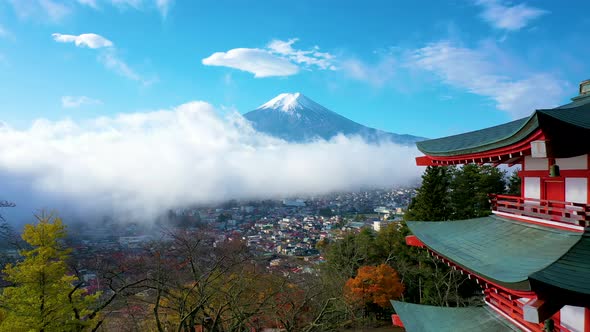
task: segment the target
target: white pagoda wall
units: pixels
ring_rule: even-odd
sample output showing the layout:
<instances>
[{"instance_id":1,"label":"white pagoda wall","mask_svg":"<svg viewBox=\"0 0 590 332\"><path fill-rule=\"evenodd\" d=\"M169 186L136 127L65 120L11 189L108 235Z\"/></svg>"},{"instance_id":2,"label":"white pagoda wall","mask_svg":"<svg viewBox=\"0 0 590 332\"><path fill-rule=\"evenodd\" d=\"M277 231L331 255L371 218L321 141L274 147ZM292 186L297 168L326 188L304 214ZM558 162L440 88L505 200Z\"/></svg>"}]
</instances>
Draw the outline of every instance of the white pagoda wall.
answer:
<instances>
[{"instance_id":1,"label":"white pagoda wall","mask_svg":"<svg viewBox=\"0 0 590 332\"><path fill-rule=\"evenodd\" d=\"M587 332L584 330L585 326L585 308L581 307L569 306L564 306L560 311L560 321L562 326L566 328L572 332Z\"/></svg>"},{"instance_id":2,"label":"white pagoda wall","mask_svg":"<svg viewBox=\"0 0 590 332\"><path fill-rule=\"evenodd\" d=\"M565 191L566 201L580 203L588 203L588 177L565 177ZM555 163L560 166L560 171L577 170L588 170L588 154L570 158L556 158Z\"/></svg>"},{"instance_id":3,"label":"white pagoda wall","mask_svg":"<svg viewBox=\"0 0 590 332\"><path fill-rule=\"evenodd\" d=\"M554 163L559 166L561 175L565 182L565 201L590 204L588 190L589 177L583 173L574 171L589 171L589 159L587 154L583 155L570 158L556 158ZM524 166L521 174L523 181L523 197L537 199L541 199L541 186L543 186L543 177L539 177L539 171L547 172L545 177L549 176L550 163L548 158L533 158L527 155L524 160Z\"/></svg>"},{"instance_id":4,"label":"white pagoda wall","mask_svg":"<svg viewBox=\"0 0 590 332\"><path fill-rule=\"evenodd\" d=\"M560 166L560 170L587 170L588 168L588 156L586 155L582 155L580 156L569 158L557 158L555 159L555 163Z\"/></svg>"},{"instance_id":5,"label":"white pagoda wall","mask_svg":"<svg viewBox=\"0 0 590 332\"><path fill-rule=\"evenodd\" d=\"M583 203L587 203L588 193L588 178L565 178L565 200L568 202Z\"/></svg>"},{"instance_id":6,"label":"white pagoda wall","mask_svg":"<svg viewBox=\"0 0 590 332\"><path fill-rule=\"evenodd\" d=\"M524 190L523 195L524 198L541 199L541 181L540 177L531 177L526 175L523 179L524 187L523 185ZM525 156L524 165L524 174L527 171L549 171L549 163L547 158L533 158L530 156Z\"/></svg>"},{"instance_id":7,"label":"white pagoda wall","mask_svg":"<svg viewBox=\"0 0 590 332\"><path fill-rule=\"evenodd\" d=\"M530 156L525 156L524 167L525 165L524 170L527 171L534 171L543 170L541 171L549 170L549 163L547 158L533 158Z\"/></svg>"},{"instance_id":8,"label":"white pagoda wall","mask_svg":"<svg viewBox=\"0 0 590 332\"><path fill-rule=\"evenodd\" d=\"M524 197L527 198L540 199L541 187L540 182L540 178L536 177L526 177L522 180L524 180Z\"/></svg>"}]
</instances>

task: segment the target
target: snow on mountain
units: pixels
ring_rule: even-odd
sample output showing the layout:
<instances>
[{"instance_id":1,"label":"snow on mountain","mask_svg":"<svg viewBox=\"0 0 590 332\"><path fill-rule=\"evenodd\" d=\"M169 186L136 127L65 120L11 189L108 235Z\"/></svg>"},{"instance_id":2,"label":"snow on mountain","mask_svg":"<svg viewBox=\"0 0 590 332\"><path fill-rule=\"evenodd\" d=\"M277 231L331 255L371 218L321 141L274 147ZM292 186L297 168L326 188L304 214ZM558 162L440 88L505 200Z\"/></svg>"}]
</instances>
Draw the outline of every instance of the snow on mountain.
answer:
<instances>
[{"instance_id":1,"label":"snow on mountain","mask_svg":"<svg viewBox=\"0 0 590 332\"><path fill-rule=\"evenodd\" d=\"M324 107L300 93L282 93L254 110L245 114L245 118L249 120L257 130L288 141L301 142L312 140L318 138L329 139L341 133L347 136L358 135L370 142L376 142L386 140L402 144L411 144L424 138L414 136L390 133L364 126L340 115Z\"/></svg>"},{"instance_id":2,"label":"snow on mountain","mask_svg":"<svg viewBox=\"0 0 590 332\"><path fill-rule=\"evenodd\" d=\"M296 93L282 93L277 96L266 103L256 109L267 109L280 110L285 112L292 113L297 110L301 110L306 108L311 110L316 109L324 109L322 106L316 103L305 96L298 92Z\"/></svg>"}]
</instances>

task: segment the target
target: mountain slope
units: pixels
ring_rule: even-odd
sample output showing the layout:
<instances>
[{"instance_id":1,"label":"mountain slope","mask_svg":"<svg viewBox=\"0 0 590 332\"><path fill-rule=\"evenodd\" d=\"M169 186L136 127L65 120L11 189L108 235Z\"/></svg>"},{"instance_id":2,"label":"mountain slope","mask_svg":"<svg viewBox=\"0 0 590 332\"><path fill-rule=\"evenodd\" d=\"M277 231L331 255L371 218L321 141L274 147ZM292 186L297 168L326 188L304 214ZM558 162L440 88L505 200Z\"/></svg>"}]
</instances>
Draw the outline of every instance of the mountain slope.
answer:
<instances>
[{"instance_id":1,"label":"mountain slope","mask_svg":"<svg viewBox=\"0 0 590 332\"><path fill-rule=\"evenodd\" d=\"M408 135L403 135L386 132L364 126L338 114L322 106L300 93L282 93L256 109L245 114L245 118L252 122L255 129L273 136L294 142L302 142L318 138L329 139L341 133L347 136L354 135L359 135L369 142L390 141L401 144L411 144L424 138Z\"/></svg>"}]
</instances>

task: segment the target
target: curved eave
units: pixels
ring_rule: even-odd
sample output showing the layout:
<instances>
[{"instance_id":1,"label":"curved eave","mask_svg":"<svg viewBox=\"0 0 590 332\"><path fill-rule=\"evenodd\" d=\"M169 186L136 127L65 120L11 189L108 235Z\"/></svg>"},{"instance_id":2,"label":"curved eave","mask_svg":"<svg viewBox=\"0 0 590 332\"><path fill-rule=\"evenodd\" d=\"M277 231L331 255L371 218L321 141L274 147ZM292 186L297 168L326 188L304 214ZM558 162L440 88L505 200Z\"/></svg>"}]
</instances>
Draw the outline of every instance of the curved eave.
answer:
<instances>
[{"instance_id":1,"label":"curved eave","mask_svg":"<svg viewBox=\"0 0 590 332\"><path fill-rule=\"evenodd\" d=\"M476 163L482 164L487 163L499 164L506 163L510 164L518 162L522 157L531 154L531 149L530 144L532 141L545 139L545 135L539 128L525 139L516 142L516 143L487 151L453 156L434 156L428 155L415 158L418 166L428 166L432 165L439 166L459 164Z\"/></svg>"},{"instance_id":2,"label":"curved eave","mask_svg":"<svg viewBox=\"0 0 590 332\"><path fill-rule=\"evenodd\" d=\"M525 139L531 134L537 130L539 126L536 114L534 114L529 117L517 120L501 125L456 135L435 139L418 142L416 144L418 149L426 155L436 157L444 157L463 156L470 155L502 148L515 144Z\"/></svg>"},{"instance_id":3,"label":"curved eave","mask_svg":"<svg viewBox=\"0 0 590 332\"><path fill-rule=\"evenodd\" d=\"M580 233L560 231L509 220L493 216L488 217L457 221L441 222L407 222L408 226L412 232L427 248L467 271L505 288L526 292L532 291L528 277L558 261L581 239Z\"/></svg>"},{"instance_id":4,"label":"curved eave","mask_svg":"<svg viewBox=\"0 0 590 332\"><path fill-rule=\"evenodd\" d=\"M537 115L540 125L548 141L548 148L551 152L551 157L560 158L566 158L585 154L590 152L590 146L587 144L579 144L582 142L586 142L590 141L590 102L582 105L573 107L563 107L555 109L545 110L538 110Z\"/></svg>"},{"instance_id":5,"label":"curved eave","mask_svg":"<svg viewBox=\"0 0 590 332\"><path fill-rule=\"evenodd\" d=\"M545 268L532 274L529 278L565 290L590 296L590 284L588 281L590 278L590 235L584 235L571 249L558 260Z\"/></svg>"},{"instance_id":6,"label":"curved eave","mask_svg":"<svg viewBox=\"0 0 590 332\"><path fill-rule=\"evenodd\" d=\"M487 307L468 307L456 308L429 306L396 301L391 301L396 313L400 318L406 331L411 332L426 332L430 331L445 332L466 332L477 331L482 332L513 331L520 331L519 329L494 311Z\"/></svg>"},{"instance_id":7,"label":"curved eave","mask_svg":"<svg viewBox=\"0 0 590 332\"><path fill-rule=\"evenodd\" d=\"M511 154L527 154L526 148L530 149L529 143L533 140L540 139L548 139L548 148L553 153L552 157L563 158L588 153L590 150L587 145L571 143L575 142L586 141L590 139L590 96L585 97L577 99L573 102L556 108L536 110L531 116L500 125L466 133L416 143L418 148L426 156L417 158L418 165L440 165L473 162L489 162L500 163L512 158Z\"/></svg>"}]
</instances>

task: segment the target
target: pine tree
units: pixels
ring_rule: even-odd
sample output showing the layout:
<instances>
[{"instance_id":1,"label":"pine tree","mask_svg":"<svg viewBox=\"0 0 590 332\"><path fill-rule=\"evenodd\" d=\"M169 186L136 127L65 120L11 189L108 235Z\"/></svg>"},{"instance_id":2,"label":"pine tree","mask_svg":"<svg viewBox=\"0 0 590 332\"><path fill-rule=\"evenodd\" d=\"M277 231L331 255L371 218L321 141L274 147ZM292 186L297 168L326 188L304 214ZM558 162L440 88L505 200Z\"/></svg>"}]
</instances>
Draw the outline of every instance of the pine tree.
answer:
<instances>
[{"instance_id":1,"label":"pine tree","mask_svg":"<svg viewBox=\"0 0 590 332\"><path fill-rule=\"evenodd\" d=\"M504 193L506 184L504 179L505 175L504 172L492 166L488 165L467 164L462 167L455 169L450 185L450 193L449 198L452 211L451 215L451 219L458 220L486 216L490 214L490 206L488 194L500 194Z\"/></svg>"},{"instance_id":2,"label":"pine tree","mask_svg":"<svg viewBox=\"0 0 590 332\"><path fill-rule=\"evenodd\" d=\"M422 185L417 191L417 195L412 201L406 215L406 220L429 221L437 221L448 220L450 216L449 201L449 187L451 178L450 174L453 168L442 166L438 167L428 166L422 177Z\"/></svg>"},{"instance_id":3,"label":"pine tree","mask_svg":"<svg viewBox=\"0 0 590 332\"><path fill-rule=\"evenodd\" d=\"M504 172L494 167L487 165L468 164L461 167L427 167L422 178L422 183L405 216L405 220L426 221L439 221L465 219L490 215L489 193L504 193L505 187ZM417 252L412 248L404 249L400 246L389 255L388 260L399 272L406 287L404 299L425 304L443 306L455 305L459 306L464 304L478 286L445 266L429 256ZM397 240L404 244L403 238ZM400 230L404 230L403 224Z\"/></svg>"},{"instance_id":4,"label":"pine tree","mask_svg":"<svg viewBox=\"0 0 590 332\"><path fill-rule=\"evenodd\" d=\"M518 175L518 170L515 170L508 179L508 186L507 193L508 195L521 196L521 179Z\"/></svg>"},{"instance_id":5,"label":"pine tree","mask_svg":"<svg viewBox=\"0 0 590 332\"><path fill-rule=\"evenodd\" d=\"M360 266L370 264L376 258L376 249L374 243L374 237L370 229L363 229L360 233L356 234L349 233L345 235L343 239L332 243L328 246L326 254L329 267L338 273L348 277L353 277Z\"/></svg>"},{"instance_id":6,"label":"pine tree","mask_svg":"<svg viewBox=\"0 0 590 332\"><path fill-rule=\"evenodd\" d=\"M11 282L11 286L5 288L0 297L0 307L4 312L4 318L0 323L0 331L81 331L92 323L86 319L91 307L99 295L85 295L80 282L75 276L68 274L68 268L66 264L69 250L63 248L62 241L66 234L65 227L59 218L40 216L36 225L26 225L22 235L23 239L31 248L20 252L24 259L15 265L8 264L4 270L6 281Z\"/></svg>"}]
</instances>

